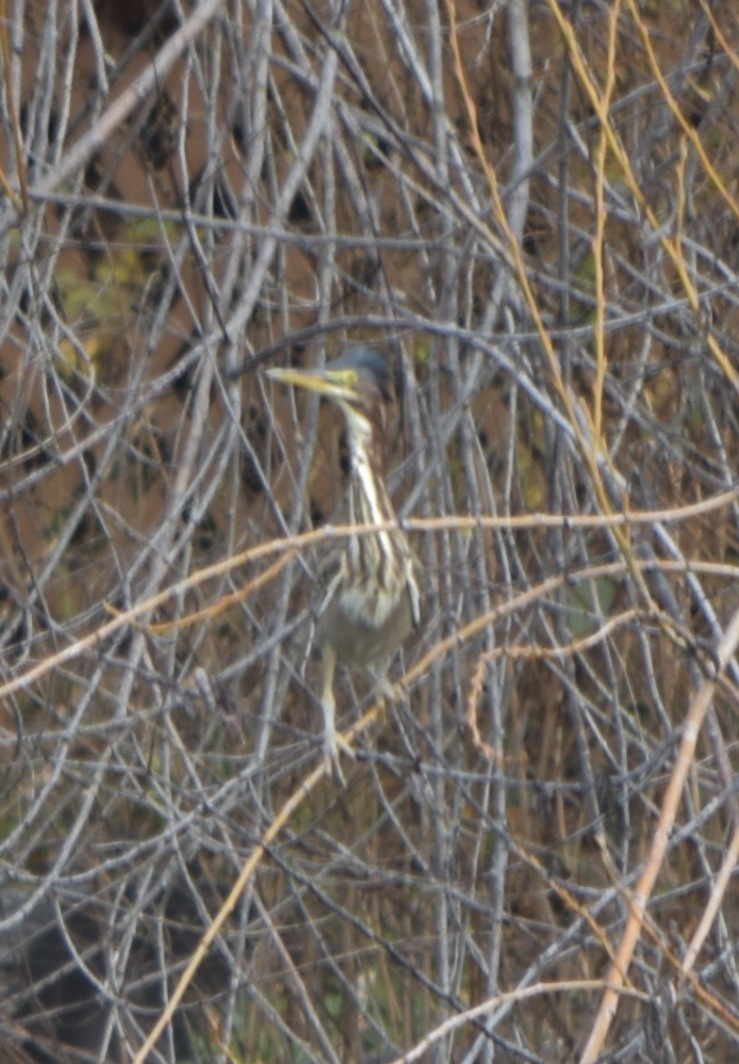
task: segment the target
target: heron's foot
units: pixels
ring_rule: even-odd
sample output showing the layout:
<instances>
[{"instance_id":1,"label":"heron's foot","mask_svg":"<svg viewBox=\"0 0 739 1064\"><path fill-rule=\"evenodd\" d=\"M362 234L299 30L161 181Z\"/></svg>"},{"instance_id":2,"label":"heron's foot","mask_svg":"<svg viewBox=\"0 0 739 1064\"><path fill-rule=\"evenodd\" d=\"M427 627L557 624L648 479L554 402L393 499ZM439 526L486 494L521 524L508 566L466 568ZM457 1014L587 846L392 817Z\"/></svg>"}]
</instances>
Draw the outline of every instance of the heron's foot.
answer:
<instances>
[{"instance_id":1,"label":"heron's foot","mask_svg":"<svg viewBox=\"0 0 739 1064\"><path fill-rule=\"evenodd\" d=\"M324 762L327 775L343 786L347 785L340 763L340 752L353 760L357 757L354 749L334 727L325 729L324 738Z\"/></svg>"},{"instance_id":2,"label":"heron's foot","mask_svg":"<svg viewBox=\"0 0 739 1064\"><path fill-rule=\"evenodd\" d=\"M407 694L405 687L401 684L393 684L384 676L378 676L376 679L376 691L384 703L395 706L406 700Z\"/></svg>"}]
</instances>

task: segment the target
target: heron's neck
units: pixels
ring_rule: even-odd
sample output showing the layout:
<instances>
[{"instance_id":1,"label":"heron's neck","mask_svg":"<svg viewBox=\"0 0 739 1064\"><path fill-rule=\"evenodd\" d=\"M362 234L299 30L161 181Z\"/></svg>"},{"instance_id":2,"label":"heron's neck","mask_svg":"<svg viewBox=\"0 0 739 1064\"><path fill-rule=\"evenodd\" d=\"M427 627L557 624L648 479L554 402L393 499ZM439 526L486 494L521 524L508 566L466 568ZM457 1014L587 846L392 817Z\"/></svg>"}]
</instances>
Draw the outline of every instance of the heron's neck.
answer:
<instances>
[{"instance_id":1,"label":"heron's neck","mask_svg":"<svg viewBox=\"0 0 739 1064\"><path fill-rule=\"evenodd\" d=\"M352 510L352 519L364 524L381 524L395 519L395 513L386 490L384 480L384 447L379 426L373 426L369 421L355 417L349 421L349 443L351 470L350 489L350 503Z\"/></svg>"},{"instance_id":2,"label":"heron's neck","mask_svg":"<svg viewBox=\"0 0 739 1064\"><path fill-rule=\"evenodd\" d=\"M396 516L385 487L383 464L384 446L382 426L371 422L352 411L348 418L351 470L349 496L350 523L361 525L380 525L396 521ZM397 529L384 529L373 535L351 536L344 564L349 571L359 575L376 596L380 596L382 610L386 611L395 599L386 593L393 586L398 595L403 585L399 578L406 567L407 545L403 533Z\"/></svg>"}]
</instances>

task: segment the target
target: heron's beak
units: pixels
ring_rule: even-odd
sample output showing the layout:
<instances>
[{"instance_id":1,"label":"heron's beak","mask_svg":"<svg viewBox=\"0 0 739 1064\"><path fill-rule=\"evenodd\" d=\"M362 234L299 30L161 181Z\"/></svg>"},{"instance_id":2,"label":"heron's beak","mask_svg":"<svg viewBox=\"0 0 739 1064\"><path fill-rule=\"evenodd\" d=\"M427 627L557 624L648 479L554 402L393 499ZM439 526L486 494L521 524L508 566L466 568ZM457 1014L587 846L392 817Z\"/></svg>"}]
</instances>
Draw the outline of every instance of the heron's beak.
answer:
<instances>
[{"instance_id":1,"label":"heron's beak","mask_svg":"<svg viewBox=\"0 0 739 1064\"><path fill-rule=\"evenodd\" d=\"M296 387L301 387L318 393L334 400L348 400L353 399L356 374L351 370L332 370L328 368L306 369L282 368L272 368L266 371L269 378L276 381Z\"/></svg>"}]
</instances>

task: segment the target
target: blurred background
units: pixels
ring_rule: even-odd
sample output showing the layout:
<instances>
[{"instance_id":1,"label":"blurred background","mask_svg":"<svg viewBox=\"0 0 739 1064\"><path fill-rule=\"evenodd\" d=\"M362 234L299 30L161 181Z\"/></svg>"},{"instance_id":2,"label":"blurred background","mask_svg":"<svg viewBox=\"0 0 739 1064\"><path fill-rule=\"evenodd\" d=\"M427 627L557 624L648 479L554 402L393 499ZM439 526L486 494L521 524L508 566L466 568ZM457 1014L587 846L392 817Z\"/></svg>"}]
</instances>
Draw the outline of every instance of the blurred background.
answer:
<instances>
[{"instance_id":1,"label":"blurred background","mask_svg":"<svg viewBox=\"0 0 739 1064\"><path fill-rule=\"evenodd\" d=\"M399 516L412 520L424 621L391 665L393 680L411 669L407 698L362 737L344 789L325 779L310 786L259 864L148 1062L575 1061L598 1011L599 989L570 982L603 979L629 913L628 895L648 855L690 703L715 664L724 629L739 605L739 97L739 14L731 4L507 0L164 0L5 0L0 9L0 1053L6 1062L130 1062L265 830L319 762L321 719L310 647L313 605L331 544L320 538L292 556L281 540L346 520L344 422L331 407L268 382L264 367L315 365L362 341L385 353L393 370L386 455L389 490ZM739 1054L737 885L725 863L737 838L737 661L720 681L698 742L624 995L599 1060L731 1061ZM368 678L344 669L336 681L338 724L345 729L374 703ZM649 519L619 527L617 514L645 511Z\"/></svg>"}]
</instances>

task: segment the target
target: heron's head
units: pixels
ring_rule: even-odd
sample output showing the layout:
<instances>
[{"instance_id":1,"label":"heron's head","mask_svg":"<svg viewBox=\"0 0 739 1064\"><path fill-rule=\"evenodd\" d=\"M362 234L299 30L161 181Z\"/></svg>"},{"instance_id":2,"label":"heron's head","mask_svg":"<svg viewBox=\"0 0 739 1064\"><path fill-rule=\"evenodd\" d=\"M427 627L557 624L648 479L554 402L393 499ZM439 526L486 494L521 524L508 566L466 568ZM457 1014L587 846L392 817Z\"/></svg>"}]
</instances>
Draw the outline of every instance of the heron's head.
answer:
<instances>
[{"instance_id":1,"label":"heron's head","mask_svg":"<svg viewBox=\"0 0 739 1064\"><path fill-rule=\"evenodd\" d=\"M353 349L322 367L311 369L276 368L266 371L270 378L292 386L301 387L317 392L339 405L345 414L350 430L364 434L371 433L373 426L384 427L384 403L390 396L390 372L386 359L375 349L362 346Z\"/></svg>"}]
</instances>

